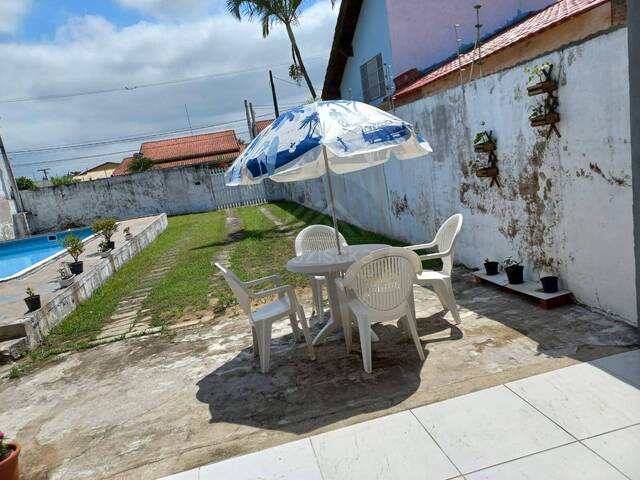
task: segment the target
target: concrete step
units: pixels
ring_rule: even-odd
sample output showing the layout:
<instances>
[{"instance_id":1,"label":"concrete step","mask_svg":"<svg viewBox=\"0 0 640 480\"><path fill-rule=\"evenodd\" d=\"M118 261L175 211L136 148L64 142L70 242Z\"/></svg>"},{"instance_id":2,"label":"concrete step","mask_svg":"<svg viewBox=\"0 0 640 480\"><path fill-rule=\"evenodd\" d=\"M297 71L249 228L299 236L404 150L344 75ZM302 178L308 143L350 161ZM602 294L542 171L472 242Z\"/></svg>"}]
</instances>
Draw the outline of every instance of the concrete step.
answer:
<instances>
[{"instance_id":1,"label":"concrete step","mask_svg":"<svg viewBox=\"0 0 640 480\"><path fill-rule=\"evenodd\" d=\"M22 338L17 338L0 342L0 363L5 363L11 361L17 360L27 353L28 349L28 343L26 337L20 337Z\"/></svg>"},{"instance_id":2,"label":"concrete step","mask_svg":"<svg viewBox=\"0 0 640 480\"><path fill-rule=\"evenodd\" d=\"M0 325L0 341L9 340L27 336L24 323L21 319L12 323Z\"/></svg>"}]
</instances>

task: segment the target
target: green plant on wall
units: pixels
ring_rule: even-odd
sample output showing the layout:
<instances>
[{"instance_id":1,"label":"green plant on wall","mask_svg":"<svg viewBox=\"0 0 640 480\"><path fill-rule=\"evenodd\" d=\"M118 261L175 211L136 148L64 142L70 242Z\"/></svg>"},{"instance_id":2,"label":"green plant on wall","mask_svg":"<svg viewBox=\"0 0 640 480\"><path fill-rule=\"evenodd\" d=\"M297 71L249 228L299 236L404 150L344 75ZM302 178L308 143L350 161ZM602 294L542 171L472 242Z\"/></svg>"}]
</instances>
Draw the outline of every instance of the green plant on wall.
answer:
<instances>
[{"instance_id":1,"label":"green plant on wall","mask_svg":"<svg viewBox=\"0 0 640 480\"><path fill-rule=\"evenodd\" d=\"M128 170L132 172L142 172L151 169L153 166L153 161L147 157L139 156L134 158L128 166Z\"/></svg>"},{"instance_id":2,"label":"green plant on wall","mask_svg":"<svg viewBox=\"0 0 640 480\"><path fill-rule=\"evenodd\" d=\"M552 64L548 62L545 62L540 65L536 64L532 67L525 67L524 71L528 76L528 83L531 83L537 78L540 83L546 80L546 77L550 70L552 66Z\"/></svg>"},{"instance_id":3,"label":"green plant on wall","mask_svg":"<svg viewBox=\"0 0 640 480\"><path fill-rule=\"evenodd\" d=\"M21 177L16 178L16 182L18 190L34 190L38 189L36 184L33 180L29 178L24 176L19 176Z\"/></svg>"},{"instance_id":4,"label":"green plant on wall","mask_svg":"<svg viewBox=\"0 0 640 480\"><path fill-rule=\"evenodd\" d=\"M62 246L67 250L67 253L75 260L73 261L77 263L80 256L84 250L84 245L82 239L77 235L73 234L69 234L64 237L62 242Z\"/></svg>"},{"instance_id":5,"label":"green plant on wall","mask_svg":"<svg viewBox=\"0 0 640 480\"><path fill-rule=\"evenodd\" d=\"M51 177L51 182L53 186L57 186L68 185L76 183L78 183L78 180L74 179L73 175L69 173L64 175Z\"/></svg>"},{"instance_id":6,"label":"green plant on wall","mask_svg":"<svg viewBox=\"0 0 640 480\"><path fill-rule=\"evenodd\" d=\"M475 145L487 142L491 142L495 144L496 142L495 138L491 135L485 131L481 131L476 133L473 143Z\"/></svg>"},{"instance_id":7,"label":"green plant on wall","mask_svg":"<svg viewBox=\"0 0 640 480\"><path fill-rule=\"evenodd\" d=\"M106 242L110 242L113 235L118 229L117 221L112 218L108 218L104 219L101 219L94 221L91 227L93 232L102 235Z\"/></svg>"},{"instance_id":8,"label":"green plant on wall","mask_svg":"<svg viewBox=\"0 0 640 480\"><path fill-rule=\"evenodd\" d=\"M541 116L545 114L545 106L543 102L536 104L530 111L529 115L529 119L532 119Z\"/></svg>"}]
</instances>

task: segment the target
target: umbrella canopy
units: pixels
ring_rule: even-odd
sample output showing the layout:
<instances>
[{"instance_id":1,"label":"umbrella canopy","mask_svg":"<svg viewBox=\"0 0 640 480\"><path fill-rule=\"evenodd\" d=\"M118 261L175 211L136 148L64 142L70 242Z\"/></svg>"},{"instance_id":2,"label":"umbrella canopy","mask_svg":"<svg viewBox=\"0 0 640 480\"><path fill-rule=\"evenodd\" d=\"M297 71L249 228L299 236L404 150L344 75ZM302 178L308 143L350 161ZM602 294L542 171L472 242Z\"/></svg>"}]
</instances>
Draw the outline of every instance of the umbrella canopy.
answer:
<instances>
[{"instance_id":1,"label":"umbrella canopy","mask_svg":"<svg viewBox=\"0 0 640 480\"><path fill-rule=\"evenodd\" d=\"M230 186L249 185L262 182L266 178L280 182L290 182L319 178L330 171L340 174L352 172L384 163L389 159L392 152L400 161L426 155L432 151L428 143L417 135L410 124L386 112L367 104L354 101L337 100L311 103L291 110L282 114L253 140L226 172L226 184ZM331 177L327 175L328 194L336 237L337 250L341 252L331 181Z\"/></svg>"},{"instance_id":2,"label":"umbrella canopy","mask_svg":"<svg viewBox=\"0 0 640 480\"><path fill-rule=\"evenodd\" d=\"M253 140L227 171L226 184L230 186L256 184L267 178L281 182L306 180L320 177L326 173L328 164L331 171L340 174L356 171L386 162L392 153L400 160L415 158L432 152L429 144L417 135L410 124L388 113L370 105L354 101L337 100L312 103L291 110L282 114ZM327 157L327 163L323 157L323 150Z\"/></svg>"}]
</instances>

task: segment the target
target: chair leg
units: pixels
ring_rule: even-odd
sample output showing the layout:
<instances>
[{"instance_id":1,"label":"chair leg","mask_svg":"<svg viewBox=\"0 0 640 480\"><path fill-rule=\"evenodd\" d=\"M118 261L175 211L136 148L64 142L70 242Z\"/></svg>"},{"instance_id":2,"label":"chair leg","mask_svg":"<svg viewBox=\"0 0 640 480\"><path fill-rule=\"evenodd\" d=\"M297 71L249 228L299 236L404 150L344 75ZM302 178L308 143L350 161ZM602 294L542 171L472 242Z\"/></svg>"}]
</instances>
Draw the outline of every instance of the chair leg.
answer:
<instances>
[{"instance_id":1,"label":"chair leg","mask_svg":"<svg viewBox=\"0 0 640 480\"><path fill-rule=\"evenodd\" d=\"M301 340L301 336L299 327L297 321L296 315L292 313L289 316L294 338L297 343Z\"/></svg>"},{"instance_id":2,"label":"chair leg","mask_svg":"<svg viewBox=\"0 0 640 480\"><path fill-rule=\"evenodd\" d=\"M413 287L412 287L409 299L409 303L414 319L417 318L415 307L415 303L414 292Z\"/></svg>"},{"instance_id":3,"label":"chair leg","mask_svg":"<svg viewBox=\"0 0 640 480\"><path fill-rule=\"evenodd\" d=\"M306 342L309 353L311 360L316 360L315 351L312 342L311 334L309 328L303 308L298 303L297 307L297 311L303 332L305 342Z\"/></svg>"},{"instance_id":4,"label":"chair leg","mask_svg":"<svg viewBox=\"0 0 640 480\"><path fill-rule=\"evenodd\" d=\"M409 332L414 342L417 349L420 360L425 361L424 351L417 331L416 319L412 312L410 306L407 310L406 324L409 330Z\"/></svg>"},{"instance_id":5,"label":"chair leg","mask_svg":"<svg viewBox=\"0 0 640 480\"><path fill-rule=\"evenodd\" d=\"M358 322L359 332L364 370L368 373L372 373L371 343L371 326L368 318L364 318L358 317L357 320Z\"/></svg>"},{"instance_id":6,"label":"chair leg","mask_svg":"<svg viewBox=\"0 0 640 480\"><path fill-rule=\"evenodd\" d=\"M252 346L253 354L253 356L256 357L259 355L259 342L256 331L255 327L251 327L252 329L253 348Z\"/></svg>"},{"instance_id":7,"label":"chair leg","mask_svg":"<svg viewBox=\"0 0 640 480\"><path fill-rule=\"evenodd\" d=\"M270 359L271 335L271 323L265 323L256 324L256 331L259 343L259 353L261 368L262 373L266 373L269 371Z\"/></svg>"},{"instance_id":8,"label":"chair leg","mask_svg":"<svg viewBox=\"0 0 640 480\"><path fill-rule=\"evenodd\" d=\"M461 324L461 318L458 310L457 305L453 291L451 277L444 280L445 289L449 305L449 309L451 312L456 324Z\"/></svg>"},{"instance_id":9,"label":"chair leg","mask_svg":"<svg viewBox=\"0 0 640 480\"><path fill-rule=\"evenodd\" d=\"M448 304L447 299L442 287L442 283L439 281L434 281L430 283L430 284L434 290L443 309L446 310L450 310Z\"/></svg>"},{"instance_id":10,"label":"chair leg","mask_svg":"<svg viewBox=\"0 0 640 480\"><path fill-rule=\"evenodd\" d=\"M344 334L346 350L347 354L351 353L352 345L353 332L352 325L352 320L353 316L350 307L349 309L347 298L344 289L338 287L337 290L340 307L342 321L342 325Z\"/></svg>"}]
</instances>

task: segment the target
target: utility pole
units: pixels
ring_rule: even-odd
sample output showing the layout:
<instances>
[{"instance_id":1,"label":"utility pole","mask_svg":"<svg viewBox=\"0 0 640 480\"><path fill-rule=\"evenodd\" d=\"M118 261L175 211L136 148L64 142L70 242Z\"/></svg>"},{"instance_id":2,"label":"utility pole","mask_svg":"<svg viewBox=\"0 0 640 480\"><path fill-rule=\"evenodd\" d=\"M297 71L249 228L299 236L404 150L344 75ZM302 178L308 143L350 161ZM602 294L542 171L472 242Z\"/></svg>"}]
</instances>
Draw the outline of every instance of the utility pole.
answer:
<instances>
[{"instance_id":1,"label":"utility pole","mask_svg":"<svg viewBox=\"0 0 640 480\"><path fill-rule=\"evenodd\" d=\"M191 135L193 135L192 125L191 125L189 113L188 108L186 102L185 105L184 105L187 118L190 131Z\"/></svg>"},{"instance_id":2,"label":"utility pole","mask_svg":"<svg viewBox=\"0 0 640 480\"><path fill-rule=\"evenodd\" d=\"M251 116L252 132L253 137L252 138L256 137L258 132L257 131L255 116L255 111L254 111L252 103L250 101L249 105L250 115Z\"/></svg>"},{"instance_id":3,"label":"utility pole","mask_svg":"<svg viewBox=\"0 0 640 480\"><path fill-rule=\"evenodd\" d=\"M254 137L252 123L251 118L248 101L245 99L244 101L245 111L247 123L250 139L252 141Z\"/></svg>"},{"instance_id":4,"label":"utility pole","mask_svg":"<svg viewBox=\"0 0 640 480\"><path fill-rule=\"evenodd\" d=\"M276 118L279 116L279 112L276 93L273 77L272 72L273 71L269 70L270 83L273 101L274 107L275 116Z\"/></svg>"},{"instance_id":5,"label":"utility pole","mask_svg":"<svg viewBox=\"0 0 640 480\"><path fill-rule=\"evenodd\" d=\"M9 197L14 199L16 203L16 206L19 212L23 212L24 209L21 197L17 185L3 142L1 135L0 136L0 153L8 178L7 193Z\"/></svg>"},{"instance_id":6,"label":"utility pole","mask_svg":"<svg viewBox=\"0 0 640 480\"><path fill-rule=\"evenodd\" d=\"M44 169L39 169L37 170L43 173L43 180L45 181L49 180L47 172L51 169L49 168L42 168Z\"/></svg>"}]
</instances>

